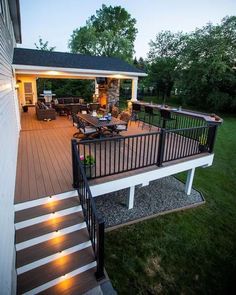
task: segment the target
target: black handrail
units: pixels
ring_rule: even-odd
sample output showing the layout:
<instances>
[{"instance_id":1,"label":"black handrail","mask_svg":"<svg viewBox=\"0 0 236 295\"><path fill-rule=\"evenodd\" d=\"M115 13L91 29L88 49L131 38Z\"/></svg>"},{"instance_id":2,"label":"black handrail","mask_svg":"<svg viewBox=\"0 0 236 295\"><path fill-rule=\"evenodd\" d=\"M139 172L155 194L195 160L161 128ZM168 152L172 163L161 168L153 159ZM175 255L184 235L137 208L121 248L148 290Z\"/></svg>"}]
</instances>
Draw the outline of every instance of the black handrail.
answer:
<instances>
[{"instance_id":1,"label":"black handrail","mask_svg":"<svg viewBox=\"0 0 236 295\"><path fill-rule=\"evenodd\" d=\"M97 280L101 280L105 277L104 272L104 221L99 215L94 201L91 193L83 165L80 159L77 140L72 139L71 143L72 149L72 154L73 176L73 186L77 189L83 211L84 216L92 245L97 263L97 267L96 276Z\"/></svg>"}]
</instances>

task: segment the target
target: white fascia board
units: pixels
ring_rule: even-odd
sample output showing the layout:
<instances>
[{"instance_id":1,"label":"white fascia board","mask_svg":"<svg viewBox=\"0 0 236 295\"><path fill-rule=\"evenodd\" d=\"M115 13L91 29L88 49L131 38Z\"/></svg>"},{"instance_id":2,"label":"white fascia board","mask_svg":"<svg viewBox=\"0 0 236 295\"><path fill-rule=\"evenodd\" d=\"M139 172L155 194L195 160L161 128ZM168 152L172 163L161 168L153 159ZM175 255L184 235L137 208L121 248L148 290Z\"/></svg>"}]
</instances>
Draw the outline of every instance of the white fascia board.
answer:
<instances>
[{"instance_id":1,"label":"white fascia board","mask_svg":"<svg viewBox=\"0 0 236 295\"><path fill-rule=\"evenodd\" d=\"M140 185L147 185L151 181L155 180L172 175L195 168L200 167L207 167L211 166L213 162L214 154L209 155L205 156L175 164L164 167L158 167L157 169L147 172L138 174L107 182L89 186L93 197L96 197L104 194L113 192L133 186Z\"/></svg>"},{"instance_id":2,"label":"white fascia board","mask_svg":"<svg viewBox=\"0 0 236 295\"><path fill-rule=\"evenodd\" d=\"M39 74L45 71L47 72L53 71L57 72L61 72L64 76L67 72L71 75L76 74L82 75L82 74L91 76L100 77L105 77L103 76L118 78L123 79L129 78L131 79L135 77L146 77L147 75L146 73L130 72L115 71L101 70L85 69L71 68L51 67L36 66L24 65L18 65L13 64L12 66L16 71L16 73L27 74L25 73L32 74ZM46 72L45 75L47 74ZM48 75L50 74L49 72Z\"/></svg>"}]
</instances>

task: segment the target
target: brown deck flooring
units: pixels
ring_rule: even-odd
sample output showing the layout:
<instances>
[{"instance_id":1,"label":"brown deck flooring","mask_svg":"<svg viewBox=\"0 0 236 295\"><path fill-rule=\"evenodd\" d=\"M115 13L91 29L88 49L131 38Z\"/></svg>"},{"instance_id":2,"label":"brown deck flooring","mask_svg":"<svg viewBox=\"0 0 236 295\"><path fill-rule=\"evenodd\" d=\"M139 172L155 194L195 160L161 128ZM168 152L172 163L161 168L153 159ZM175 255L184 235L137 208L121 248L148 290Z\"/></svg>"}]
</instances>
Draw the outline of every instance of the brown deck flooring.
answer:
<instances>
[{"instance_id":1,"label":"brown deck flooring","mask_svg":"<svg viewBox=\"0 0 236 295\"><path fill-rule=\"evenodd\" d=\"M28 113L21 113L21 129L19 142L17 168L15 194L15 203L19 203L32 200L51 195L73 190L72 183L71 143L72 136L76 131L75 127L72 126L72 122L66 117L57 116L56 120L48 121L50 122L37 120L35 113L35 107L30 107ZM145 133L149 130L148 125L145 125L143 130L138 124L132 123L125 134L128 135ZM155 131L154 126L152 131Z\"/></svg>"}]
</instances>

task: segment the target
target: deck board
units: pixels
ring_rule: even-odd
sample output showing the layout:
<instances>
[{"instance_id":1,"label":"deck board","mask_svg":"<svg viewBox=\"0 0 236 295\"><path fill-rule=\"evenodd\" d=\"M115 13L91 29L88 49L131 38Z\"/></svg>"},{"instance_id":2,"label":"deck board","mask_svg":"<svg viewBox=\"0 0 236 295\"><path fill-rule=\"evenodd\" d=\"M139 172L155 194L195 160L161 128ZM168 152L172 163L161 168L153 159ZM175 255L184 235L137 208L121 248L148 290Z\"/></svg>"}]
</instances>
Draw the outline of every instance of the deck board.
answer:
<instances>
[{"instance_id":1,"label":"deck board","mask_svg":"<svg viewBox=\"0 0 236 295\"><path fill-rule=\"evenodd\" d=\"M48 121L37 121L35 113L35 109L31 107L27 113L21 113L21 123L22 129L20 133L16 176L15 199L15 203L18 203L35 199L54 194L62 193L66 191L73 190L72 184L71 139L76 129L72 126L72 122L66 117L62 117L58 116L56 120L47 122Z\"/></svg>"}]
</instances>

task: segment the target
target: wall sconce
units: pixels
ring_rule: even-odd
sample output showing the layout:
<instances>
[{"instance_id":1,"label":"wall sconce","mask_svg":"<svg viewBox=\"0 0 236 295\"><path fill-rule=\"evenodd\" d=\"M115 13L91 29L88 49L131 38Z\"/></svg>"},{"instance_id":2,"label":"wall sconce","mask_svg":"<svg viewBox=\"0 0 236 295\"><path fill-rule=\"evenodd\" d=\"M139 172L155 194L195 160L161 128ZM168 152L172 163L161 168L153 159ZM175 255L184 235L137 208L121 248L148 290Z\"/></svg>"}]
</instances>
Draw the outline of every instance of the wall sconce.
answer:
<instances>
[{"instance_id":1,"label":"wall sconce","mask_svg":"<svg viewBox=\"0 0 236 295\"><path fill-rule=\"evenodd\" d=\"M15 86L15 90L19 89L19 84L16 84Z\"/></svg>"}]
</instances>

